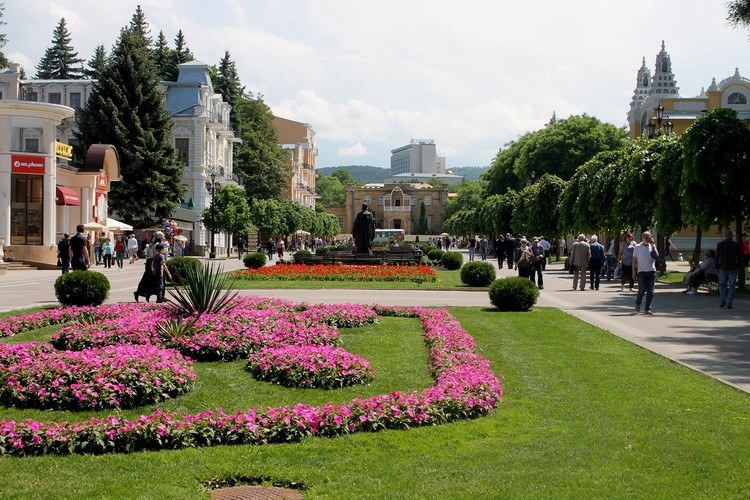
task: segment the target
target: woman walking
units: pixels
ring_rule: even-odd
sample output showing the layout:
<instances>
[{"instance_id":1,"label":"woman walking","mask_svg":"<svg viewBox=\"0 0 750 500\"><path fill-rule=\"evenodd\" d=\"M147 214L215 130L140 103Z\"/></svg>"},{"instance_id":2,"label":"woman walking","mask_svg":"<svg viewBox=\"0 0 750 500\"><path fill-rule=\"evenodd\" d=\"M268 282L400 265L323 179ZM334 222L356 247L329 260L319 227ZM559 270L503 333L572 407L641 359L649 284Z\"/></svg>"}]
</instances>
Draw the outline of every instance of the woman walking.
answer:
<instances>
[{"instance_id":1,"label":"woman walking","mask_svg":"<svg viewBox=\"0 0 750 500\"><path fill-rule=\"evenodd\" d=\"M634 284L634 278L632 272L632 259L635 246L633 242L633 237L631 233L626 232L620 246L620 250L618 260L621 270L620 274L621 278L621 286L620 291L624 291L624 286L626 279L629 280L629 291L632 292Z\"/></svg>"},{"instance_id":2,"label":"woman walking","mask_svg":"<svg viewBox=\"0 0 750 500\"><path fill-rule=\"evenodd\" d=\"M103 261L105 268L111 268L112 262L113 250L110 239L106 238L104 243L101 249L101 253L103 256Z\"/></svg>"},{"instance_id":3,"label":"woman walking","mask_svg":"<svg viewBox=\"0 0 750 500\"><path fill-rule=\"evenodd\" d=\"M114 248L115 256L115 261L117 266L119 270L122 270L123 266L125 247L125 243L122 236L119 236L116 243Z\"/></svg>"}]
</instances>

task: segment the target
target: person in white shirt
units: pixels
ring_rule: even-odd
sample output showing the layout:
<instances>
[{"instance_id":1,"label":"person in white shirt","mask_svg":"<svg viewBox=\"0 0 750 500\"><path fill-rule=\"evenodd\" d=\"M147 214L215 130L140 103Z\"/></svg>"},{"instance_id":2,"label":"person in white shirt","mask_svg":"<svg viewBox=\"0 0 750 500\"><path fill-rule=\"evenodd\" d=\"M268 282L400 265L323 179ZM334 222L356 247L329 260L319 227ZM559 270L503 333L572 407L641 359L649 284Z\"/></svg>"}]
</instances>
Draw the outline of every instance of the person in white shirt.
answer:
<instances>
[{"instance_id":1,"label":"person in white shirt","mask_svg":"<svg viewBox=\"0 0 750 500\"><path fill-rule=\"evenodd\" d=\"M138 241L133 233L128 237L127 246L127 250L130 261L130 264L133 264L137 257L139 245Z\"/></svg>"},{"instance_id":2,"label":"person in white shirt","mask_svg":"<svg viewBox=\"0 0 750 500\"><path fill-rule=\"evenodd\" d=\"M636 298L635 307L636 312L640 312L644 293L646 293L645 314L649 315L653 314L651 308L654 293L654 289L656 274L656 269L655 264L659 257L657 250L650 233L646 230L642 235L642 239L641 244L637 245L633 251L632 272L635 279L637 274L638 286L638 290Z\"/></svg>"}]
</instances>

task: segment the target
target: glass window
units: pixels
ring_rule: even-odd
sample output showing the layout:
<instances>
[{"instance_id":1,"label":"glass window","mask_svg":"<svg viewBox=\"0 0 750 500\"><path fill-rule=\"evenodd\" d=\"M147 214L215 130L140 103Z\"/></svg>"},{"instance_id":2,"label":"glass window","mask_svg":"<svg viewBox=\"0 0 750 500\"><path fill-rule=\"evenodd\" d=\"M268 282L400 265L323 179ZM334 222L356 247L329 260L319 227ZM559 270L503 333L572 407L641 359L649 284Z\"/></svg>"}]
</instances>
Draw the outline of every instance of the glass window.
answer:
<instances>
[{"instance_id":1,"label":"glass window","mask_svg":"<svg viewBox=\"0 0 750 500\"><path fill-rule=\"evenodd\" d=\"M410 201L410 205L412 206L416 206L417 204L417 198L415 196L411 196L410 198L409 196Z\"/></svg>"},{"instance_id":2,"label":"glass window","mask_svg":"<svg viewBox=\"0 0 750 500\"><path fill-rule=\"evenodd\" d=\"M35 138L26 138L24 142L25 147L23 151L28 152L38 153L39 151L39 139Z\"/></svg>"},{"instance_id":3,"label":"glass window","mask_svg":"<svg viewBox=\"0 0 750 500\"><path fill-rule=\"evenodd\" d=\"M61 93L57 92L55 93L49 93L48 96L48 102L52 104L61 104L62 102L61 97Z\"/></svg>"},{"instance_id":4,"label":"glass window","mask_svg":"<svg viewBox=\"0 0 750 500\"><path fill-rule=\"evenodd\" d=\"M41 245L42 241L41 237L43 225L42 211L43 201L43 176L16 174L12 174L11 183L12 192L11 215L11 244L26 245Z\"/></svg>"},{"instance_id":5,"label":"glass window","mask_svg":"<svg viewBox=\"0 0 750 500\"><path fill-rule=\"evenodd\" d=\"M70 103L70 107L77 111L81 109L81 93L71 93L69 96Z\"/></svg>"},{"instance_id":6,"label":"glass window","mask_svg":"<svg viewBox=\"0 0 750 500\"><path fill-rule=\"evenodd\" d=\"M183 165L189 165L189 154L190 140L187 138L175 138L175 147L178 153L178 157L180 161Z\"/></svg>"},{"instance_id":7,"label":"glass window","mask_svg":"<svg viewBox=\"0 0 750 500\"><path fill-rule=\"evenodd\" d=\"M744 94L737 92L736 92L729 95L727 101L728 104L747 104L747 98Z\"/></svg>"},{"instance_id":8,"label":"glass window","mask_svg":"<svg viewBox=\"0 0 750 500\"><path fill-rule=\"evenodd\" d=\"M424 199L424 203L426 206L430 206L432 201L430 196L426 196Z\"/></svg>"},{"instance_id":9,"label":"glass window","mask_svg":"<svg viewBox=\"0 0 750 500\"><path fill-rule=\"evenodd\" d=\"M23 100L30 101L37 101L38 99L38 93L34 91L30 90L25 93L25 99Z\"/></svg>"},{"instance_id":10,"label":"glass window","mask_svg":"<svg viewBox=\"0 0 750 500\"><path fill-rule=\"evenodd\" d=\"M384 205L384 196L379 196L377 200L377 204L380 206Z\"/></svg>"}]
</instances>

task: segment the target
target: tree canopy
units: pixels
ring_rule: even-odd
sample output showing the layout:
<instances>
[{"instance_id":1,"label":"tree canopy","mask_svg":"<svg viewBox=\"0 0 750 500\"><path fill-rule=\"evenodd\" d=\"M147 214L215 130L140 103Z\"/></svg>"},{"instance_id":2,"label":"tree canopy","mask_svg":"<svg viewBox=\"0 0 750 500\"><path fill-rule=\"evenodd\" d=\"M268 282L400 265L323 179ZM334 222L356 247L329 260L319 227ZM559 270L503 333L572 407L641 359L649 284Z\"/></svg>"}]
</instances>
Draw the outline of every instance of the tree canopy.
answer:
<instances>
[{"instance_id":1,"label":"tree canopy","mask_svg":"<svg viewBox=\"0 0 750 500\"><path fill-rule=\"evenodd\" d=\"M250 209L245 196L244 189L236 186L228 185L220 187L210 206L205 208L203 212L204 225L210 230L217 232L224 232L236 235L246 235L250 228L251 223L250 216Z\"/></svg>"},{"instance_id":2,"label":"tree canopy","mask_svg":"<svg viewBox=\"0 0 750 500\"><path fill-rule=\"evenodd\" d=\"M8 66L9 62L2 51L0 50L0 70ZM2 20L4 16L4 3L0 3L0 26L6 25L6 22ZM7 38L5 33L0 33L0 49L1 49L5 46L7 42Z\"/></svg>"},{"instance_id":3,"label":"tree canopy","mask_svg":"<svg viewBox=\"0 0 750 500\"><path fill-rule=\"evenodd\" d=\"M83 64L84 60L78 57L71 44L71 35L67 28L65 18L61 18L53 33L52 46L48 48L39 63L36 67L37 71L35 78L40 79L78 79L82 78L84 73Z\"/></svg>"},{"instance_id":4,"label":"tree canopy","mask_svg":"<svg viewBox=\"0 0 750 500\"><path fill-rule=\"evenodd\" d=\"M84 77L91 79L99 79L103 72L107 62L107 57L104 45L99 44L95 49L93 56L87 63L88 68L84 70Z\"/></svg>"},{"instance_id":5,"label":"tree canopy","mask_svg":"<svg viewBox=\"0 0 750 500\"><path fill-rule=\"evenodd\" d=\"M159 80L148 47L148 43L140 29L129 27L123 29L110 59L80 114L76 136L83 153L92 143L113 144L119 152L121 181L112 183L109 195L109 207L130 222L152 217L164 218L169 216L182 200L182 179L184 168L178 160L171 141L172 122L163 97L157 87Z\"/></svg>"}]
</instances>

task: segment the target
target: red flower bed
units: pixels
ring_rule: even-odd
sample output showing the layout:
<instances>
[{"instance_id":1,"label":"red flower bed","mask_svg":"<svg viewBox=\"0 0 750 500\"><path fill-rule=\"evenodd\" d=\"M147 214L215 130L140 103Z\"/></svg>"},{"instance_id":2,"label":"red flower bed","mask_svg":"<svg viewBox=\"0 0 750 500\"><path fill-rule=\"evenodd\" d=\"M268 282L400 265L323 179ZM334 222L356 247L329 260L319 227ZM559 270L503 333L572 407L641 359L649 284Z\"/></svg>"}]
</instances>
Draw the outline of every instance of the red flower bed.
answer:
<instances>
[{"instance_id":1,"label":"red flower bed","mask_svg":"<svg viewBox=\"0 0 750 500\"><path fill-rule=\"evenodd\" d=\"M237 278L252 281L269 281L273 280L292 281L296 280L313 281L367 281L406 282L420 279L424 282L437 282L437 276L429 266L411 266L329 265L311 265L291 264L285 265L268 266L258 269L241 270L234 273Z\"/></svg>"}]
</instances>

